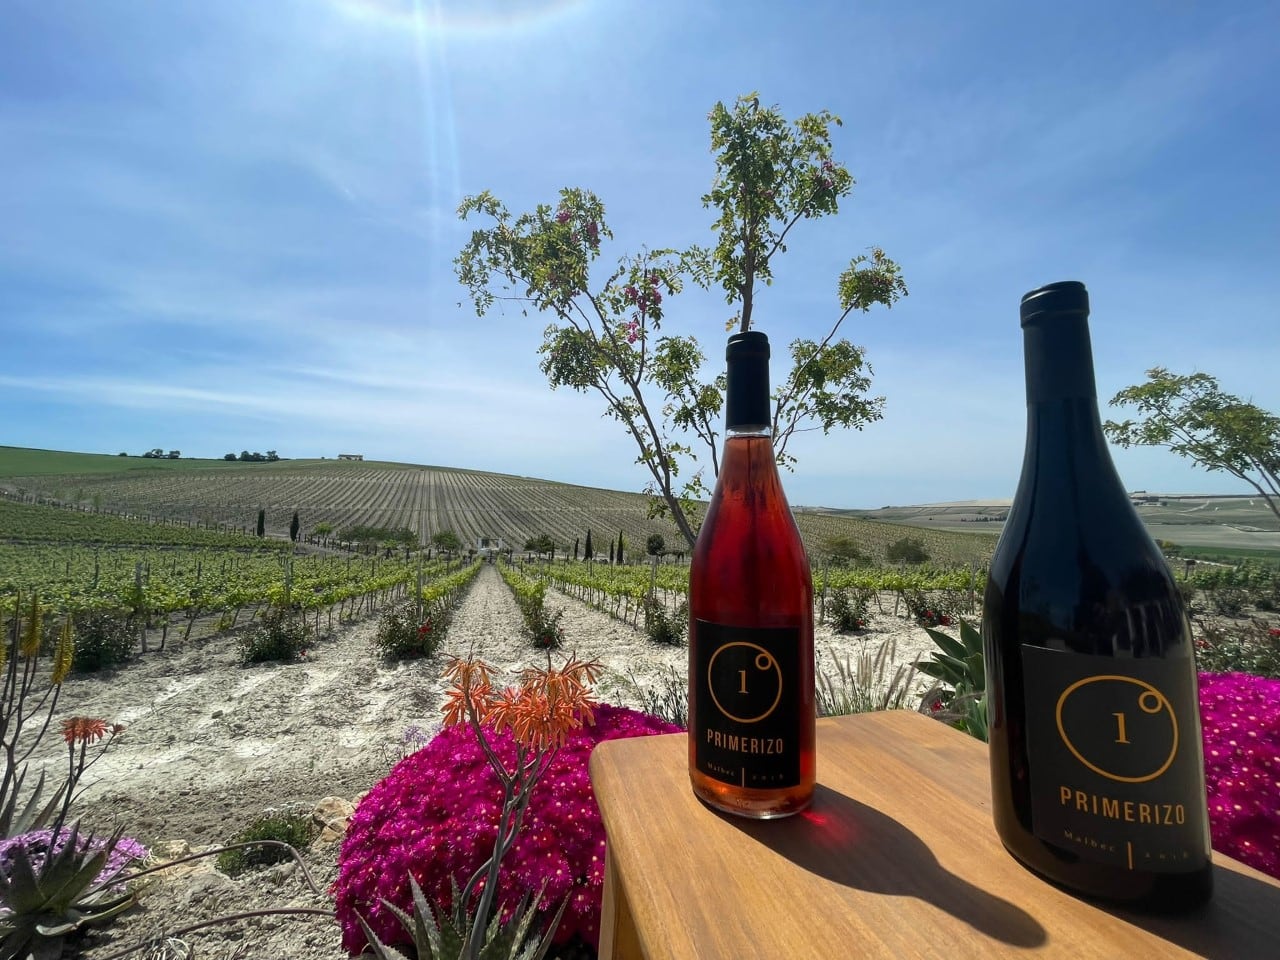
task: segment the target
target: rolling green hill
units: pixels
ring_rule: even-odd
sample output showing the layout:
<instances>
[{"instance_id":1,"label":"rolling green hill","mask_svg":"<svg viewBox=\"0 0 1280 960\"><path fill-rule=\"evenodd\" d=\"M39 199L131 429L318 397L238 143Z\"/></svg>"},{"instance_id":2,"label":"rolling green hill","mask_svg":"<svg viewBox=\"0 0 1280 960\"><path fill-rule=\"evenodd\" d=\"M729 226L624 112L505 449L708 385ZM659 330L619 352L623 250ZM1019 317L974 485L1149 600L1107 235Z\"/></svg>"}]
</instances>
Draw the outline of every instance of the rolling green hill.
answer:
<instances>
[{"instance_id":1,"label":"rolling green hill","mask_svg":"<svg viewBox=\"0 0 1280 960\"><path fill-rule=\"evenodd\" d=\"M606 490L516 476L445 467L368 461L282 460L266 464L215 460L163 460L0 447L0 489L15 500L75 507L88 512L125 513L161 520L187 521L251 531L259 508L265 509L268 533L284 534L296 509L305 532L324 522L338 530L356 524L409 529L423 539L450 528L468 545L480 537L499 537L518 550L529 537L546 532L567 552L591 530L596 549L607 553L609 541L622 531L629 553L635 557L651 533L661 533L671 551L684 545L673 523L649 519L649 500L640 494ZM886 546L907 535L924 541L929 554L938 561L985 562L995 540L977 533L924 530L856 518L825 510L797 510L797 522L812 554L821 555L826 539L849 536L867 553L882 560Z\"/></svg>"}]
</instances>

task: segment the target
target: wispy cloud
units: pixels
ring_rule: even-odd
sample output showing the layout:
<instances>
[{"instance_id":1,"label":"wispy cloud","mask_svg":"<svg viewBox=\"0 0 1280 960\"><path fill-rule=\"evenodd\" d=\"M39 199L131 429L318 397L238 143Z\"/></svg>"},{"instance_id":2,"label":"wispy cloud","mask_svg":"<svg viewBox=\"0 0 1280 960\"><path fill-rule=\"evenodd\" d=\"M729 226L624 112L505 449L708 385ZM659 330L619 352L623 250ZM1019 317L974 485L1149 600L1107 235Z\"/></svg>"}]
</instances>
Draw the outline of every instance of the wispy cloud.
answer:
<instances>
[{"instance_id":1,"label":"wispy cloud","mask_svg":"<svg viewBox=\"0 0 1280 960\"><path fill-rule=\"evenodd\" d=\"M608 206L621 250L713 239L699 199L712 178L704 114L712 103L754 89L792 114L828 106L846 119L835 144L860 181L838 220L802 223L761 302L760 320L777 343L825 331L838 269L873 242L901 261L913 295L894 309L854 318L847 335L868 348L887 418L862 432L800 438L801 469L787 481L795 502L849 506L1007 494L1016 480L1023 434L1017 297L1032 285L1072 275L1086 279L1095 298L1094 341L1102 400L1156 364L1215 372L1227 388L1280 410L1274 304L1280 194L1270 171L1280 142L1273 96L1280 72L1268 47L1280 24L1273 5L1247 2L1227 10L1099 3L1042 13L1019 3L983 7L816 4L792 9L750 0L730 19L671 0L649 5L548 3L543 16L515 21L482 4L491 21L461 26L448 3L380 0L359 8L335 2L282 2L272 18L252 16L251 4L139 8L110 1L54 15L39 5L0 9L0 329L6 334L0 412L0 441L73 448L163 442L197 453L259 445L297 456L359 444L368 454L639 488L634 447L593 397L547 389L535 355L545 318L502 309L477 319L452 274L452 260L472 228L454 215L461 194L491 187L518 213L571 184L597 190ZM715 369L727 308L718 294L689 293L669 303L669 331L699 333ZM1127 482L1152 488L1194 487L1202 477L1169 455L1119 456Z\"/></svg>"}]
</instances>

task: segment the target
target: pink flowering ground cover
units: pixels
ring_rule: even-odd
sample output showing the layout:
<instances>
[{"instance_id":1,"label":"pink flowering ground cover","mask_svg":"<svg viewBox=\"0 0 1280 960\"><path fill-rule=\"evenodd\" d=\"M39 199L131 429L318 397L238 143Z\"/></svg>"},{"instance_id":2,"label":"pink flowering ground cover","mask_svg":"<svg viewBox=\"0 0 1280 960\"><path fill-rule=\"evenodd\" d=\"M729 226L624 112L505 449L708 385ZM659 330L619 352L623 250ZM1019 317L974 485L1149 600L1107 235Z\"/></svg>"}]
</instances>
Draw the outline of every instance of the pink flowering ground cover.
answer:
<instances>
[{"instance_id":1,"label":"pink flowering ground cover","mask_svg":"<svg viewBox=\"0 0 1280 960\"><path fill-rule=\"evenodd\" d=\"M1207 789L1213 849L1280 879L1280 680L1239 673L1218 674L1202 673L1199 678L1199 695L1203 732Z\"/></svg>"},{"instance_id":2,"label":"pink flowering ground cover","mask_svg":"<svg viewBox=\"0 0 1280 960\"><path fill-rule=\"evenodd\" d=\"M380 901L384 899L410 910L409 870L431 900L448 908L453 877L461 883L482 864L492 850L501 803L500 786L472 732L466 725L448 728L400 763L363 799L351 822L339 857L339 874L333 889L345 948L357 954L366 944L356 916L360 914L387 943L406 942L402 927ZM594 745L608 739L673 732L680 729L658 718L620 707L600 705L594 726L573 732L535 792L521 834L500 873L505 908L546 882L545 905L552 911L566 895L570 900L555 942L578 937L596 948L603 879L605 836L589 780L587 762ZM1199 680L1209 809L1213 848L1280 879L1280 681L1243 674L1201 674ZM516 749L509 735L494 736L495 751L510 764Z\"/></svg>"},{"instance_id":3,"label":"pink flowering ground cover","mask_svg":"<svg viewBox=\"0 0 1280 960\"><path fill-rule=\"evenodd\" d=\"M351 820L339 856L339 873L333 891L345 949L357 954L367 943L356 916L360 915L387 944L408 943L403 927L380 901L384 899L411 913L410 870L429 900L447 908L451 905L451 878L461 885L492 853L502 801L500 784L469 726L446 727L422 749L401 761L361 802ZM603 887L605 834L589 779L587 760L595 745L606 740L674 732L681 728L639 711L604 704L596 708L594 725L572 732L533 794L521 834L503 863L499 881L504 913L527 891L537 891L545 880L544 913L553 912L567 895L570 900L555 938L559 944L577 935L594 948L598 945L600 908ZM496 753L511 767L516 747L509 734L489 734Z\"/></svg>"}]
</instances>

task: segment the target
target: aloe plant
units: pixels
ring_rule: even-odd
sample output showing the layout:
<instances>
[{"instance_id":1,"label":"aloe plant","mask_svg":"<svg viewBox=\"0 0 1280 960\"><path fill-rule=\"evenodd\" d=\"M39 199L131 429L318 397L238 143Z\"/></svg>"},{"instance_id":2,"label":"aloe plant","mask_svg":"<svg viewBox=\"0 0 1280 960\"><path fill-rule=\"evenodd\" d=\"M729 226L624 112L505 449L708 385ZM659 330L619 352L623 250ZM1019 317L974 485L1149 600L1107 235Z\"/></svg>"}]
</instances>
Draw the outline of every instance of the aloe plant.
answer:
<instances>
[{"instance_id":1,"label":"aloe plant","mask_svg":"<svg viewBox=\"0 0 1280 960\"><path fill-rule=\"evenodd\" d=\"M472 941L475 916L466 909L465 899L454 882L452 890L453 913L435 909L429 904L415 879L410 875L409 880L413 902L412 916L384 899L383 903L396 917L413 940L417 960L455 960L467 956L466 947ZM497 913L490 920L475 960L543 960L569 901L566 896L541 938L530 938L530 930L542 897L542 890L537 897L524 896L505 923ZM360 922L377 960L410 960L404 953L383 943L361 917Z\"/></svg>"},{"instance_id":2,"label":"aloe plant","mask_svg":"<svg viewBox=\"0 0 1280 960\"><path fill-rule=\"evenodd\" d=\"M47 850L34 852L19 843L8 850L9 864L0 871L0 957L22 960L56 960L62 956L64 938L94 924L106 922L130 907L136 901L136 892L98 880L123 834L119 829L100 847L81 842L77 823L69 827L62 847L56 846L56 835L51 836Z\"/></svg>"},{"instance_id":3,"label":"aloe plant","mask_svg":"<svg viewBox=\"0 0 1280 960\"><path fill-rule=\"evenodd\" d=\"M939 630L926 627L926 632L940 649L931 652L930 659L918 662L917 669L939 682L924 697L923 704L940 703L942 708L934 714L982 741L987 741L987 714L986 681L982 639L979 631L968 622L960 619L958 640Z\"/></svg>"}]
</instances>

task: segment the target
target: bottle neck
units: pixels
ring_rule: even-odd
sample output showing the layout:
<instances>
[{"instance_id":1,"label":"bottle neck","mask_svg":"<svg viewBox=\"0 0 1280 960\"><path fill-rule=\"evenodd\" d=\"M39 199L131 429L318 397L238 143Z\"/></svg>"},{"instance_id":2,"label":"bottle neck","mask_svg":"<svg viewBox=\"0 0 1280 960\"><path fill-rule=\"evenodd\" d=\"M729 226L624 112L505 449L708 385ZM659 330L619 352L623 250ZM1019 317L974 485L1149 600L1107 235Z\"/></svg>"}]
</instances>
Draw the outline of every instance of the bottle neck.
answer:
<instances>
[{"instance_id":1,"label":"bottle neck","mask_svg":"<svg viewBox=\"0 0 1280 960\"><path fill-rule=\"evenodd\" d=\"M1087 315L1079 314L1046 314L1035 318L1024 325L1024 355L1027 397L1028 404L1062 401L1085 401L1096 409L1096 388Z\"/></svg>"},{"instance_id":2,"label":"bottle neck","mask_svg":"<svg viewBox=\"0 0 1280 960\"><path fill-rule=\"evenodd\" d=\"M768 353L760 352L734 356L727 365L726 418L725 424L727 436L754 436L769 435L771 428L768 364Z\"/></svg>"},{"instance_id":3,"label":"bottle neck","mask_svg":"<svg viewBox=\"0 0 1280 960\"><path fill-rule=\"evenodd\" d=\"M1043 490L1058 489L1053 502L1085 495L1099 497L1124 496L1123 487L1114 466L1101 425L1086 313L1044 314L1023 324L1028 412L1024 469L1018 493L1030 486Z\"/></svg>"}]
</instances>

